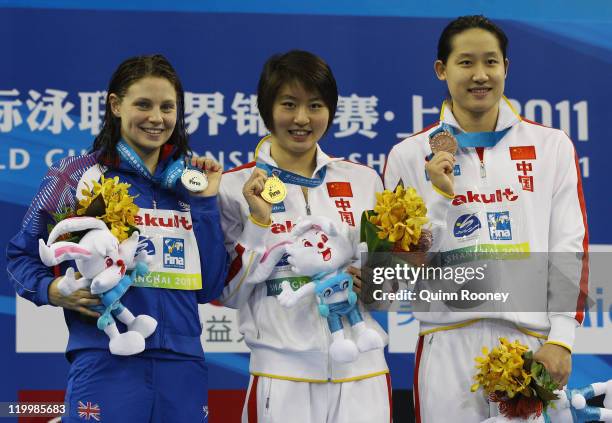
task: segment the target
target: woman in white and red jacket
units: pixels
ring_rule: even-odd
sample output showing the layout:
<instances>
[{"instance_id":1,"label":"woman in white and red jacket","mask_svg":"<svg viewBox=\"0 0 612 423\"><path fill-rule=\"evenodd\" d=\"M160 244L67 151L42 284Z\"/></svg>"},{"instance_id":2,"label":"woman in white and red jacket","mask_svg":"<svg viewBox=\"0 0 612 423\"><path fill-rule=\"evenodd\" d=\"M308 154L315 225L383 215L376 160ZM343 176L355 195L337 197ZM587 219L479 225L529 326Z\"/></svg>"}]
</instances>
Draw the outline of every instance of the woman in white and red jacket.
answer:
<instances>
[{"instance_id":1,"label":"woman in white and red jacket","mask_svg":"<svg viewBox=\"0 0 612 423\"><path fill-rule=\"evenodd\" d=\"M422 326L416 355L414 391L417 422L445 421L476 422L490 417L489 402L480 394L470 393L474 373L474 358L481 355L481 347L491 348L499 344L499 337L520 340L534 351L534 358L543 363L554 378L563 385L567 382L571 367L571 352L576 327L582 323L588 273L587 259L588 239L585 208L575 150L569 138L562 131L542 126L521 118L503 95L508 66L506 52L508 40L502 30L483 16L464 16L451 21L441 34L435 68L437 77L446 82L451 97L443 104L439 122L396 145L389 154L384 173L385 187L392 189L399 183L414 187L423 196L434 231L434 249L440 252L443 264L465 266L491 253L502 259L487 262L485 284L465 284L493 294L510 293L510 302L457 303L437 301L427 304L428 311L414 313ZM459 147L455 154L448 151L433 152L429 141L441 131L451 132L458 140ZM428 281L423 281L424 290L431 289Z\"/></svg>"},{"instance_id":2,"label":"woman in white and red jacket","mask_svg":"<svg viewBox=\"0 0 612 423\"><path fill-rule=\"evenodd\" d=\"M281 291L281 280L290 280L294 289L309 281L307 277L293 273L282 259L267 281L255 285L249 283L249 277L256 269L266 247L280 242L288 235L298 218L309 215L324 216L349 226L352 237L357 242L362 211L374 208L376 191L382 191L382 183L375 171L368 167L329 156L317 145L330 126L336 109L338 94L335 80L328 65L318 57L302 50L270 57L264 67L258 86L258 102L260 113L271 134L261 141L256 151L256 161L224 173L220 191L222 222L227 247L233 259L227 285L222 296L223 305L239 309L240 328L251 351L249 389L243 411L242 422L262 421L303 423L320 422L387 422L391 420L390 399L390 380L382 348L365 352L354 362L344 364L332 361L329 354L331 337L326 320L320 316L314 297L305 298L290 310L281 306L276 297ZM282 203L272 206L260 197L266 178L273 173L286 182L287 195ZM368 313L364 313L365 324L376 329L386 340L386 335ZM349 267L358 285L360 270Z\"/></svg>"}]
</instances>

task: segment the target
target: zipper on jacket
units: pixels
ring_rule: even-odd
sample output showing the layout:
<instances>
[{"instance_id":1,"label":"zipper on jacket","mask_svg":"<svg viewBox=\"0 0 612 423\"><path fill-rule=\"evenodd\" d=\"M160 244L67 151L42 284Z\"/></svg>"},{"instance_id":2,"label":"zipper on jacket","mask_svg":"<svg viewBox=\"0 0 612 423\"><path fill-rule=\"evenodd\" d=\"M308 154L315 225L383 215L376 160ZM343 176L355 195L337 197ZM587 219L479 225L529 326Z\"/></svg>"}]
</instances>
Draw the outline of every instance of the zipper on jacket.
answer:
<instances>
[{"instance_id":1,"label":"zipper on jacket","mask_svg":"<svg viewBox=\"0 0 612 423\"><path fill-rule=\"evenodd\" d=\"M305 188L306 190L306 192L302 191L305 189L303 188L301 190L305 203L305 207L306 215L309 216L311 215L311 211L308 198L308 188Z\"/></svg>"},{"instance_id":2,"label":"zipper on jacket","mask_svg":"<svg viewBox=\"0 0 612 423\"><path fill-rule=\"evenodd\" d=\"M308 202L308 188L304 187L302 187L301 186L300 191L302 191L302 197L304 197L304 202L306 205L306 216L310 216L311 215L310 210L310 205Z\"/></svg>"},{"instance_id":3,"label":"zipper on jacket","mask_svg":"<svg viewBox=\"0 0 612 423\"><path fill-rule=\"evenodd\" d=\"M484 147L476 147L476 151L480 162L480 175L481 179L485 179L486 177L486 170L484 162Z\"/></svg>"},{"instance_id":4,"label":"zipper on jacket","mask_svg":"<svg viewBox=\"0 0 612 423\"><path fill-rule=\"evenodd\" d=\"M155 189L152 189L152 201L153 209L155 209L156 211L157 207L156 194Z\"/></svg>"},{"instance_id":5,"label":"zipper on jacket","mask_svg":"<svg viewBox=\"0 0 612 423\"><path fill-rule=\"evenodd\" d=\"M320 326L323 334L322 337L326 345L326 352L327 350L326 358L328 382L332 382L332 365L331 360L329 356L329 350L328 333L327 335L328 329L327 320L319 317ZM332 340L333 343L333 337Z\"/></svg>"},{"instance_id":6,"label":"zipper on jacket","mask_svg":"<svg viewBox=\"0 0 612 423\"><path fill-rule=\"evenodd\" d=\"M269 379L268 382L269 383L266 396L265 411L265 415L269 414L271 394L271 386L273 382L273 379Z\"/></svg>"}]
</instances>

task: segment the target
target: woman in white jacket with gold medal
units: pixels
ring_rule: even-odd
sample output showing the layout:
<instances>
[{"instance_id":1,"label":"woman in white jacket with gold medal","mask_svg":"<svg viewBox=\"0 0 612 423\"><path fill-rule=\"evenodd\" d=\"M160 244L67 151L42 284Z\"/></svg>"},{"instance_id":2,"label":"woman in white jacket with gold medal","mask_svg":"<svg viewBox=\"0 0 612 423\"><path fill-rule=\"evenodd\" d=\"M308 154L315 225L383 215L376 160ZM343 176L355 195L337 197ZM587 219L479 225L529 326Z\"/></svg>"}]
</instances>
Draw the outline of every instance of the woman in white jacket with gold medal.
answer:
<instances>
[{"instance_id":1,"label":"woman in white jacket with gold medal","mask_svg":"<svg viewBox=\"0 0 612 423\"><path fill-rule=\"evenodd\" d=\"M264 66L258 86L258 105L262 118L272 134L261 141L256 151L256 161L226 172L221 183L220 201L227 248L233 260L227 285L221 298L224 305L239 309L240 328L251 351L250 368L251 377L242 417L243 422L291 422L300 423L323 422L387 422L391 420L390 381L382 348L364 352L352 363L340 363L329 358L329 348L332 338L325 319L319 315L315 297L304 298L292 309L281 306L276 297L281 291L281 282L289 279L294 289L310 281L306 276L293 274L284 260L278 262L271 276L263 283L253 284L249 281L267 247L285 241L299 217L310 215L329 217L337 223L349 225L352 240L358 241L360 216L364 210L374 208L376 191L382 191L382 183L375 171L368 167L328 156L317 145L332 123L338 96L336 82L327 64L317 56L303 51L291 51L270 58ZM364 318L368 327L375 328L386 341L386 334L365 311ZM360 285L360 270L350 266L356 285ZM347 330L347 336L356 336Z\"/></svg>"}]
</instances>

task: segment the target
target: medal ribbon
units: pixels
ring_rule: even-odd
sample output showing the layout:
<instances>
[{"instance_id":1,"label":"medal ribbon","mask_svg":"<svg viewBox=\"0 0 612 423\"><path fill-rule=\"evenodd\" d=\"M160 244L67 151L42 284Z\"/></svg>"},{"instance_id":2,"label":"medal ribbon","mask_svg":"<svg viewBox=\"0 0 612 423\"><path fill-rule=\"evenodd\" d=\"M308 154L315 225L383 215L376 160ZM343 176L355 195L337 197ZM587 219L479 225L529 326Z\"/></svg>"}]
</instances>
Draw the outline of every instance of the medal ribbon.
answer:
<instances>
[{"instance_id":1,"label":"medal ribbon","mask_svg":"<svg viewBox=\"0 0 612 423\"><path fill-rule=\"evenodd\" d=\"M430 138L439 132L446 131L452 134L457 140L459 147L463 148L466 147L493 147L502 139L511 128L507 128L501 131L485 132L458 132L455 128L443 122L438 129L430 134Z\"/></svg>"},{"instance_id":2,"label":"medal ribbon","mask_svg":"<svg viewBox=\"0 0 612 423\"><path fill-rule=\"evenodd\" d=\"M257 161L256 167L265 170L269 176L272 175L276 175L282 182L290 184L304 186L310 188L317 187L323 183L326 173L326 167L324 167L318 171L315 178L309 178L263 163Z\"/></svg>"},{"instance_id":3,"label":"medal ribbon","mask_svg":"<svg viewBox=\"0 0 612 423\"><path fill-rule=\"evenodd\" d=\"M117 145L116 148L122 160L127 163L143 177L160 185L166 189L173 189L180 178L185 168L185 163L183 159L178 159L170 163L160 176L153 176L144 164L142 160L138 155L124 140L120 140Z\"/></svg>"}]
</instances>

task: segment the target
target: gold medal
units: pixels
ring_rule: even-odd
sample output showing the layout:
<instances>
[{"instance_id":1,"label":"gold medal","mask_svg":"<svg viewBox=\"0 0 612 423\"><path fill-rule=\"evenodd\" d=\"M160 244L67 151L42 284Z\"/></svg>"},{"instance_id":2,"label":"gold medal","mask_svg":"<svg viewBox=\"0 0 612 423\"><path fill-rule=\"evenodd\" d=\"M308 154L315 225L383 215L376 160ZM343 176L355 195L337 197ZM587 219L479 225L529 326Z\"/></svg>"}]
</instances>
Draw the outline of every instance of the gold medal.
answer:
<instances>
[{"instance_id":1,"label":"gold medal","mask_svg":"<svg viewBox=\"0 0 612 423\"><path fill-rule=\"evenodd\" d=\"M285 184L275 175L271 175L265 182L263 191L261 193L261 197L266 201L271 204L277 204L282 202L286 198L287 192Z\"/></svg>"}]
</instances>

